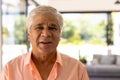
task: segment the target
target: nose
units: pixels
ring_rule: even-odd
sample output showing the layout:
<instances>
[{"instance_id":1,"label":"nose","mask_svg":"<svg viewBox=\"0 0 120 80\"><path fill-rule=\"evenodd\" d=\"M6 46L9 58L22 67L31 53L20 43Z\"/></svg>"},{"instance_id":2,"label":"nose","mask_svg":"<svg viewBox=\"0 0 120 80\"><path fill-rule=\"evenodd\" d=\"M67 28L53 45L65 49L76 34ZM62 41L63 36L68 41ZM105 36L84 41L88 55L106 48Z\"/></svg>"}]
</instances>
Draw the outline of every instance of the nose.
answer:
<instances>
[{"instance_id":1,"label":"nose","mask_svg":"<svg viewBox=\"0 0 120 80\"><path fill-rule=\"evenodd\" d=\"M50 35L51 35L49 30L47 29L43 29L41 33L41 37L50 37Z\"/></svg>"}]
</instances>

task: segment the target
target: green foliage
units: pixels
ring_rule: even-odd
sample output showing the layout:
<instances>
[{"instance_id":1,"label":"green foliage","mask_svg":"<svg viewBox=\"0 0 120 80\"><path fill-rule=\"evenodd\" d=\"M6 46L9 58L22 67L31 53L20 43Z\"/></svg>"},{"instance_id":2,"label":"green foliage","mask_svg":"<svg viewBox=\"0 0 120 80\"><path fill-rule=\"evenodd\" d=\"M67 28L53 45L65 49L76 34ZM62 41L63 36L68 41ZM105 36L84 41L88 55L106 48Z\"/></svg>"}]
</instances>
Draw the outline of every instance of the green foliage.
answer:
<instances>
[{"instance_id":1,"label":"green foliage","mask_svg":"<svg viewBox=\"0 0 120 80\"><path fill-rule=\"evenodd\" d=\"M65 17L64 25L62 33L62 38L61 43L65 44L69 43L76 44L85 43L100 44L105 44L106 40L106 29L105 31L106 25L104 20L100 20L99 22L94 24L91 20L91 17L90 19L88 15L86 18L86 14L84 17L84 15L82 16L77 18L77 20L74 20L74 21L70 19L66 19Z\"/></svg>"},{"instance_id":2,"label":"green foliage","mask_svg":"<svg viewBox=\"0 0 120 80\"><path fill-rule=\"evenodd\" d=\"M64 43L62 44L66 43L65 44L68 43L78 44L80 42L80 38L75 24L74 24L72 20L66 19L64 22L64 26L62 32L62 38L61 43Z\"/></svg>"},{"instance_id":3,"label":"green foliage","mask_svg":"<svg viewBox=\"0 0 120 80\"><path fill-rule=\"evenodd\" d=\"M63 29L62 34L62 38L68 39L74 35L75 30L75 26L72 21L68 20L65 20L64 23L65 23Z\"/></svg>"},{"instance_id":4,"label":"green foliage","mask_svg":"<svg viewBox=\"0 0 120 80\"><path fill-rule=\"evenodd\" d=\"M3 27L3 31L2 34L3 32L3 37L8 37L9 36L9 32L7 28L8 27Z\"/></svg>"},{"instance_id":5,"label":"green foliage","mask_svg":"<svg viewBox=\"0 0 120 80\"><path fill-rule=\"evenodd\" d=\"M14 33L15 37L15 43L18 44L25 44L26 42L26 30L25 23L25 19L24 15L20 15L22 16L18 16L16 19L15 24L14 28L15 27Z\"/></svg>"},{"instance_id":6,"label":"green foliage","mask_svg":"<svg viewBox=\"0 0 120 80\"><path fill-rule=\"evenodd\" d=\"M87 62L86 56L79 56L79 59L81 62L86 64Z\"/></svg>"},{"instance_id":7,"label":"green foliage","mask_svg":"<svg viewBox=\"0 0 120 80\"><path fill-rule=\"evenodd\" d=\"M106 39L105 33L106 35L105 25L104 21L101 21L100 23L95 26L93 26L92 31L91 29L90 33L92 36L89 41L94 44L101 44L105 43Z\"/></svg>"}]
</instances>

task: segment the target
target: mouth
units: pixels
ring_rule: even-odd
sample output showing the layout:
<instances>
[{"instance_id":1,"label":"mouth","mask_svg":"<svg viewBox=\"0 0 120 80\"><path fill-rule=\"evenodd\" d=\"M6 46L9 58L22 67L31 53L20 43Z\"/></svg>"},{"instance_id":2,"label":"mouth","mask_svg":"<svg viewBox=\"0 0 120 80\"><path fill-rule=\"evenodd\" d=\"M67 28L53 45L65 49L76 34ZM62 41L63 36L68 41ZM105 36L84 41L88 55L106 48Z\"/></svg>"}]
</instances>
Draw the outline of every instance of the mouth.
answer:
<instances>
[{"instance_id":1,"label":"mouth","mask_svg":"<svg viewBox=\"0 0 120 80\"><path fill-rule=\"evenodd\" d=\"M50 41L46 42L48 41L42 41L38 43L41 44L47 44L45 45L50 44L53 42L48 42Z\"/></svg>"}]
</instances>

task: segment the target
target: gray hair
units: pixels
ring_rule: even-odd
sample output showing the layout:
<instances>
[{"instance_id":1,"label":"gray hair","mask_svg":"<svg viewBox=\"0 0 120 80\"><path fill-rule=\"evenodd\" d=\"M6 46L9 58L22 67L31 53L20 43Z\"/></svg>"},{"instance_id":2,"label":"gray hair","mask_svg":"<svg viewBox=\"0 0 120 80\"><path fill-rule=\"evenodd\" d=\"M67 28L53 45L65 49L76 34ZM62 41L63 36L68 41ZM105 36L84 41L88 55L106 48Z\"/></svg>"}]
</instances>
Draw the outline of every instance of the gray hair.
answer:
<instances>
[{"instance_id":1,"label":"gray hair","mask_svg":"<svg viewBox=\"0 0 120 80\"><path fill-rule=\"evenodd\" d=\"M31 25L32 27L32 23L35 16L42 13L47 13L45 12L50 13L54 15L55 15L58 21L58 23L60 27L61 30L63 26L63 19L61 13L54 8L50 6L44 5L40 5L42 6L39 6L35 8L31 11L27 17L26 23L27 29L29 32Z\"/></svg>"}]
</instances>

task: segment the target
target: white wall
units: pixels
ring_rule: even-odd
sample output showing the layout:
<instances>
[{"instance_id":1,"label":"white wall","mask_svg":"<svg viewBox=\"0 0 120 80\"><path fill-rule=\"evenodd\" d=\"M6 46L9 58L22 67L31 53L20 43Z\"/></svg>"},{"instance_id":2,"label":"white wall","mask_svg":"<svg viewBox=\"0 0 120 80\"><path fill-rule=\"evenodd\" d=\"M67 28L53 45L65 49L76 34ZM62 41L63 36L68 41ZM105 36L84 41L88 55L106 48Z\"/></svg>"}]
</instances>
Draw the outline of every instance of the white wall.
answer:
<instances>
[{"instance_id":1,"label":"white wall","mask_svg":"<svg viewBox=\"0 0 120 80\"><path fill-rule=\"evenodd\" d=\"M66 11L64 12L69 11L80 11L84 12L88 11L86 12L93 11L120 11L120 4L115 4L116 0L35 0L42 4L47 4L52 6L56 8L60 11Z\"/></svg>"}]
</instances>

